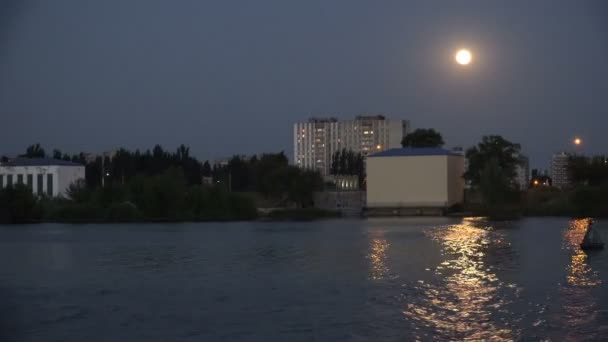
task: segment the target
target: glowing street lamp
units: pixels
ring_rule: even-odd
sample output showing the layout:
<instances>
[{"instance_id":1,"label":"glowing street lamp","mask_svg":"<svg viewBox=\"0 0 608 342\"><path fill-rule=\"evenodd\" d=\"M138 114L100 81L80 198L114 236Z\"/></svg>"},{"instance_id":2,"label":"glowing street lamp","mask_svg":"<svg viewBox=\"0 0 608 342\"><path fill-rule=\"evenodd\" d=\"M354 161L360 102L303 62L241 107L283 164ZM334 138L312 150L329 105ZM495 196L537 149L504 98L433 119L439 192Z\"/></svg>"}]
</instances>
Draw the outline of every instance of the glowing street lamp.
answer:
<instances>
[{"instance_id":1,"label":"glowing street lamp","mask_svg":"<svg viewBox=\"0 0 608 342\"><path fill-rule=\"evenodd\" d=\"M578 137L576 137L573 141L574 145L579 146L582 144L582 139Z\"/></svg>"}]
</instances>

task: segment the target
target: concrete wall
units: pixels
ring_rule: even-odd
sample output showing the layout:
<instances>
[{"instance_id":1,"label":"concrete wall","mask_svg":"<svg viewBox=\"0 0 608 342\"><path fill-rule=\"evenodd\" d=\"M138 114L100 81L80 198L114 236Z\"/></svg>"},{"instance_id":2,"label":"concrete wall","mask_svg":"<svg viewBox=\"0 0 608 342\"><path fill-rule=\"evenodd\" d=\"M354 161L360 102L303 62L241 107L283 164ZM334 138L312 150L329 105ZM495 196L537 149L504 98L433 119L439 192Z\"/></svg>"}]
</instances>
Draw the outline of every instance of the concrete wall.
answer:
<instances>
[{"instance_id":1,"label":"concrete wall","mask_svg":"<svg viewBox=\"0 0 608 342\"><path fill-rule=\"evenodd\" d=\"M32 190L34 194L37 194L38 186L38 175L42 175L42 189L44 194L47 194L48 184L48 175L51 174L53 182L52 187L52 196L66 196L66 189L76 180L85 178L85 166L51 166L20 166L8 167L6 166L0 167L0 175L2 175L2 183L0 187L7 187L7 175L12 175L13 180L13 184L17 184L18 175L23 175L23 183L27 185L27 175L32 175L33 179Z\"/></svg>"},{"instance_id":2,"label":"concrete wall","mask_svg":"<svg viewBox=\"0 0 608 342\"><path fill-rule=\"evenodd\" d=\"M360 215L362 210L365 205L365 191L323 191L323 192L314 192L314 203L317 208L328 210L338 210L345 214Z\"/></svg>"},{"instance_id":3,"label":"concrete wall","mask_svg":"<svg viewBox=\"0 0 608 342\"><path fill-rule=\"evenodd\" d=\"M463 176L465 171L465 161L464 157L458 156L448 156L448 206L464 202L464 198L465 180Z\"/></svg>"},{"instance_id":4,"label":"concrete wall","mask_svg":"<svg viewBox=\"0 0 608 342\"><path fill-rule=\"evenodd\" d=\"M56 195L61 195L65 197L68 197L66 192L70 185L71 185L79 180L85 180L85 166L66 166L64 167L58 167L58 178L56 189L58 190Z\"/></svg>"},{"instance_id":5,"label":"concrete wall","mask_svg":"<svg viewBox=\"0 0 608 342\"><path fill-rule=\"evenodd\" d=\"M381 207L444 207L450 205L448 185L448 155L438 156L401 156L371 157L367 159L367 204L368 208ZM456 184L454 184L453 195L457 198L455 194ZM451 173L455 173L456 163Z\"/></svg>"}]
</instances>

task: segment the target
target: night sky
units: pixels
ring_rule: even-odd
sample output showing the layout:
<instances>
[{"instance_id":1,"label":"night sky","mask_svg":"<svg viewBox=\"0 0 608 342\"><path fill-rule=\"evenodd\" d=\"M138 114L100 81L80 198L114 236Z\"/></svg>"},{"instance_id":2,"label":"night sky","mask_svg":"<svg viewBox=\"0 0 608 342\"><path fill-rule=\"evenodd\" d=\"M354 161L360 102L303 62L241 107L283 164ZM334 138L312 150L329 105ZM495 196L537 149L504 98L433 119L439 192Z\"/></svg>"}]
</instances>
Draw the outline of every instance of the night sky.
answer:
<instances>
[{"instance_id":1,"label":"night sky","mask_svg":"<svg viewBox=\"0 0 608 342\"><path fill-rule=\"evenodd\" d=\"M30 143L41 142L49 151L56 147L71 154L82 151L97 152L117 147L148 148L158 143L173 150L181 143L188 144L195 156L211 159L243 154L285 150L291 156L292 147L292 124L314 115L347 118L366 112L411 120L413 127L434 127L443 133L448 146L471 146L485 134L500 134L522 145L533 166L546 168L551 153L569 148L575 135L583 136L586 153L608 153L608 1L396 1L310 0L304 1L102 0L1 0L0 9L0 154L21 153ZM453 53L462 46L472 50L475 63L464 68L454 64Z\"/></svg>"}]
</instances>

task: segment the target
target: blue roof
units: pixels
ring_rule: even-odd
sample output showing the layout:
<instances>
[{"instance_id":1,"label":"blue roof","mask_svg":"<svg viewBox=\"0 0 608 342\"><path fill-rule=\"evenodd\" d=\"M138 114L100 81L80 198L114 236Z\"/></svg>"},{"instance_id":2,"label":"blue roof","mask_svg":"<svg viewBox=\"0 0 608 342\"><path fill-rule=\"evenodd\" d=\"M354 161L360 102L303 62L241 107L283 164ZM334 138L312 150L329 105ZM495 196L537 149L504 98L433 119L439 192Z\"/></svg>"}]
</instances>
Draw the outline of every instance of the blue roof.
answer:
<instances>
[{"instance_id":1,"label":"blue roof","mask_svg":"<svg viewBox=\"0 0 608 342\"><path fill-rule=\"evenodd\" d=\"M377 153L367 156L370 157L384 157L407 156L463 156L462 154L452 151L440 148L393 148Z\"/></svg>"},{"instance_id":2,"label":"blue roof","mask_svg":"<svg viewBox=\"0 0 608 342\"><path fill-rule=\"evenodd\" d=\"M12 158L8 162L4 163L0 163L0 166L12 167L25 166L84 166L81 164L68 161L49 158Z\"/></svg>"}]
</instances>

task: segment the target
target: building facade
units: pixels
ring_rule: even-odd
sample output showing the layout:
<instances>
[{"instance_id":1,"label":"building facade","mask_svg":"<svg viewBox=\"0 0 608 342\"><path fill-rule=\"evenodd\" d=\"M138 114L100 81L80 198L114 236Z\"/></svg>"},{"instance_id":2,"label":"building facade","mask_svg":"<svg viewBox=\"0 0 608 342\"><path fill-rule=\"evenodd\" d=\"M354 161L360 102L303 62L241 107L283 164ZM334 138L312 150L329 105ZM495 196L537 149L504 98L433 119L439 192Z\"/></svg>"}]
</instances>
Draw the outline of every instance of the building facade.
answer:
<instances>
[{"instance_id":1,"label":"building facade","mask_svg":"<svg viewBox=\"0 0 608 342\"><path fill-rule=\"evenodd\" d=\"M525 156L521 155L518 157L519 163L516 169L516 182L519 189L523 191L528 189L530 182L529 158Z\"/></svg>"},{"instance_id":2,"label":"building facade","mask_svg":"<svg viewBox=\"0 0 608 342\"><path fill-rule=\"evenodd\" d=\"M552 183L554 187L563 188L569 185L568 168L570 154L564 152L553 154L551 162L551 175Z\"/></svg>"},{"instance_id":3,"label":"building facade","mask_svg":"<svg viewBox=\"0 0 608 342\"><path fill-rule=\"evenodd\" d=\"M340 121L335 118L312 118L307 121L294 124L293 132L294 142L294 163L299 167L319 170L322 175L328 175L330 170L332 157L334 153L343 149L350 150L356 153L360 153L365 156L392 148L400 147L402 138L409 132L409 122L405 120L390 120L381 115L374 116L358 116L353 120Z\"/></svg>"},{"instance_id":4,"label":"building facade","mask_svg":"<svg viewBox=\"0 0 608 342\"><path fill-rule=\"evenodd\" d=\"M371 155L367 159L367 208L446 208L463 202L465 183L463 176L464 172L464 155L447 150L438 148L397 148Z\"/></svg>"},{"instance_id":5,"label":"building facade","mask_svg":"<svg viewBox=\"0 0 608 342\"><path fill-rule=\"evenodd\" d=\"M33 193L40 196L45 195L51 197L55 197L60 196L67 197L67 190L70 185L78 181L85 179L85 168L83 165L67 161L43 158L16 158L4 163L0 163L0 189L17 184L24 184L31 188Z\"/></svg>"}]
</instances>

